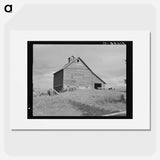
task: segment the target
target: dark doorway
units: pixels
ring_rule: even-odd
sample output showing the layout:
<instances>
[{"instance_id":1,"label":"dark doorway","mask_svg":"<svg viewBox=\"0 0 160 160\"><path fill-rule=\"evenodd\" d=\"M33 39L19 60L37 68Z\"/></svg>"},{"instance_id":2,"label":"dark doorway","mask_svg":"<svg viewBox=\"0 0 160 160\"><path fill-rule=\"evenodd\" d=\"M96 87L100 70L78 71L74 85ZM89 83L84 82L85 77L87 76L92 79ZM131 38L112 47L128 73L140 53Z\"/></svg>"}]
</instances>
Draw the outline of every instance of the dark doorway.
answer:
<instances>
[{"instance_id":1,"label":"dark doorway","mask_svg":"<svg viewBox=\"0 0 160 160\"><path fill-rule=\"evenodd\" d=\"M100 89L102 86L102 84L100 83L95 83L94 86L95 89Z\"/></svg>"}]
</instances>

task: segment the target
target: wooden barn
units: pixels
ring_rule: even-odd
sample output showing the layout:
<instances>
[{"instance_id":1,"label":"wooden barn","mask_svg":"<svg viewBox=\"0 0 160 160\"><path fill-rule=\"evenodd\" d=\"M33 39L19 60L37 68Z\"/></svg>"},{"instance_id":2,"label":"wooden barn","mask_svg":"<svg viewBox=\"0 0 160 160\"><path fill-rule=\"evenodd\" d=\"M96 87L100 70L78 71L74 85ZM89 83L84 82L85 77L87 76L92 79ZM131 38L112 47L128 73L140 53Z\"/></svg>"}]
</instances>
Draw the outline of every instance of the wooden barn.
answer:
<instances>
[{"instance_id":1,"label":"wooden barn","mask_svg":"<svg viewBox=\"0 0 160 160\"><path fill-rule=\"evenodd\" d=\"M104 88L106 83L92 71L80 57L76 58L73 56L72 56L68 58L68 63L61 68L63 69L61 69L55 73L54 72L53 88L58 91L67 90L70 88L79 89L102 89Z\"/></svg>"}]
</instances>

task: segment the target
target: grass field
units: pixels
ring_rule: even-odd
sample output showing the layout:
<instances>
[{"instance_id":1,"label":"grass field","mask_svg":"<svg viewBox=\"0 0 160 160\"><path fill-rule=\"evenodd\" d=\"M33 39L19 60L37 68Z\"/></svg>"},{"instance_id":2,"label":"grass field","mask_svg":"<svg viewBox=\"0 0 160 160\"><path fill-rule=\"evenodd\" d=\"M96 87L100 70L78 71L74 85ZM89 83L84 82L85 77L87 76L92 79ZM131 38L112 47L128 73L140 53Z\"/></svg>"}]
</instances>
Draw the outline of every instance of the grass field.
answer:
<instances>
[{"instance_id":1,"label":"grass field","mask_svg":"<svg viewBox=\"0 0 160 160\"><path fill-rule=\"evenodd\" d=\"M39 96L33 97L33 115L36 116L97 116L106 115L112 113L124 111L126 110L126 105L124 97L126 96L124 92L113 90L77 90L75 91L65 92L58 95L50 96L45 95L43 96Z\"/></svg>"}]
</instances>

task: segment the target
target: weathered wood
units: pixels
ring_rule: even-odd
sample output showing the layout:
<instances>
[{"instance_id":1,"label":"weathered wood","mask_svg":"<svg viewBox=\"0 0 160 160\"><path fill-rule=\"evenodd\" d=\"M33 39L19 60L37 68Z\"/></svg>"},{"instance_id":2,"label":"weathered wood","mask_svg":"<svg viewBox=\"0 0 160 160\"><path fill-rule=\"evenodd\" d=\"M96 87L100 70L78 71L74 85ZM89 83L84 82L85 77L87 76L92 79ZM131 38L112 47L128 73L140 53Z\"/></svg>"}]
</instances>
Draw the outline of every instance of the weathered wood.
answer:
<instances>
[{"instance_id":1,"label":"weathered wood","mask_svg":"<svg viewBox=\"0 0 160 160\"><path fill-rule=\"evenodd\" d=\"M60 91L63 87L63 70L61 70L59 71L54 74L54 86L53 87L56 91Z\"/></svg>"}]
</instances>

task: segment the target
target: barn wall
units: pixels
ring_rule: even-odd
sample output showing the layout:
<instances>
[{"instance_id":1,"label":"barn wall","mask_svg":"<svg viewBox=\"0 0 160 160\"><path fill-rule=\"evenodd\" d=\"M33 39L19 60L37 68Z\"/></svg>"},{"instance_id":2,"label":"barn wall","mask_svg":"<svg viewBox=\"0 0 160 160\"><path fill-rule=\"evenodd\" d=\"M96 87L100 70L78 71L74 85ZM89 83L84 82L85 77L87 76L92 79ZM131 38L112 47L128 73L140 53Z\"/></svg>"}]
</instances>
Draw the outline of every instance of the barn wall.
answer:
<instances>
[{"instance_id":1,"label":"barn wall","mask_svg":"<svg viewBox=\"0 0 160 160\"><path fill-rule=\"evenodd\" d=\"M58 91L61 91L63 87L63 70L59 70L61 71L55 73L54 76L54 83L53 88Z\"/></svg>"},{"instance_id":2,"label":"barn wall","mask_svg":"<svg viewBox=\"0 0 160 160\"><path fill-rule=\"evenodd\" d=\"M91 88L91 74L88 70L82 69L78 69L79 68L75 69L66 69L64 72L64 84L70 86L77 86L82 87L82 86L87 88Z\"/></svg>"},{"instance_id":3,"label":"barn wall","mask_svg":"<svg viewBox=\"0 0 160 160\"><path fill-rule=\"evenodd\" d=\"M92 84L94 89L94 83L101 83L102 84L102 88L106 87L105 86L105 84L98 78L96 76L92 74L92 81L93 83Z\"/></svg>"},{"instance_id":4,"label":"barn wall","mask_svg":"<svg viewBox=\"0 0 160 160\"><path fill-rule=\"evenodd\" d=\"M65 86L75 86L81 88L91 89L94 88L94 83L101 83L103 88L104 85L103 82L100 80L93 74L92 73L80 60L79 62L75 62L73 63L65 69L64 70L64 82Z\"/></svg>"}]
</instances>

